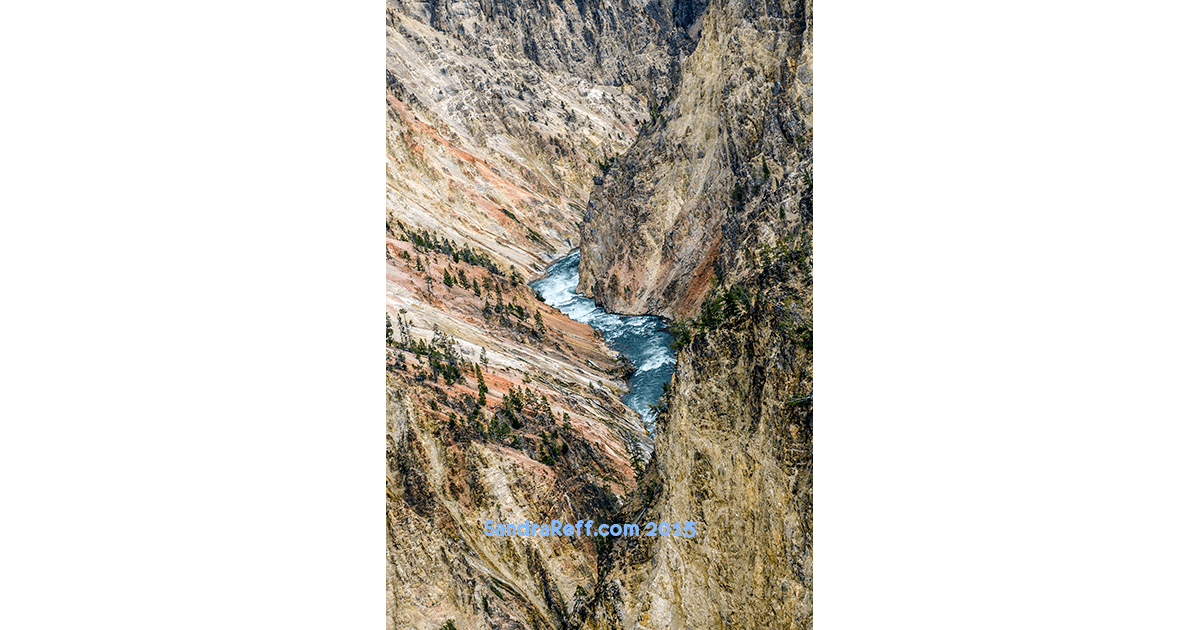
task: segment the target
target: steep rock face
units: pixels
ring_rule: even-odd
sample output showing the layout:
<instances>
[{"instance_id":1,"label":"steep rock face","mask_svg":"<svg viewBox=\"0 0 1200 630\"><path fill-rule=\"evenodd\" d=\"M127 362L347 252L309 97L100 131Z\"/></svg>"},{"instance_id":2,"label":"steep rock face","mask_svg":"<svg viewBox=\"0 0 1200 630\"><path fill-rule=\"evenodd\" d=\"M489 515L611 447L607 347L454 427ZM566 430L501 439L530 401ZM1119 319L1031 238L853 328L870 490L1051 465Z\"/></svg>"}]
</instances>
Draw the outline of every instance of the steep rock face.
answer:
<instances>
[{"instance_id":1,"label":"steep rock face","mask_svg":"<svg viewBox=\"0 0 1200 630\"><path fill-rule=\"evenodd\" d=\"M723 322L698 333L681 350L666 410L659 418L649 471L640 482L638 499L621 510L623 522L698 522L698 535L692 539L674 536L621 538L601 560L601 582L594 597L576 611L569 627L610 630L697 628L810 628L812 623L812 452L811 260L806 247L779 255L741 286L747 292L724 306Z\"/></svg>"},{"instance_id":2,"label":"steep rock face","mask_svg":"<svg viewBox=\"0 0 1200 630\"><path fill-rule=\"evenodd\" d=\"M595 175L630 144L650 99L662 96L678 71L679 58L695 44L657 2L389 1L386 10L386 302L388 333L387 619L389 629L440 628L451 619L458 628L556 628L595 587L597 547L592 540L484 537L482 523L593 519L613 513L636 484L631 460L650 451L651 440L635 413L619 401L625 387L617 358L594 330L541 303L524 282L578 243L578 224Z\"/></svg>"},{"instance_id":3,"label":"steep rock face","mask_svg":"<svg viewBox=\"0 0 1200 630\"><path fill-rule=\"evenodd\" d=\"M631 3L590 0L574 2L486 1L481 3L456 1L404 2L389 0L386 11L387 55L387 184L389 216L472 244L528 274L577 243L577 225L595 176L631 143L640 122L648 119L647 103L663 96L678 74L679 60L695 44L657 1Z\"/></svg>"},{"instance_id":4,"label":"steep rock face","mask_svg":"<svg viewBox=\"0 0 1200 630\"><path fill-rule=\"evenodd\" d=\"M662 4L672 15L675 26L685 30L691 39L698 39L699 29L699 20L708 4L708 0L667 0Z\"/></svg>"},{"instance_id":5,"label":"steep rock face","mask_svg":"<svg viewBox=\"0 0 1200 630\"><path fill-rule=\"evenodd\" d=\"M612 312L663 314L675 320L673 331L681 345L676 371L656 426L654 454L633 498L620 511L624 523L697 521L697 538L657 537L620 538L601 557L597 591L573 612L567 627L606 630L705 628L810 628L812 624L812 1L712 0L701 12L696 50L682 64L680 82L667 100L651 104L651 121L595 187L581 227L580 289Z\"/></svg>"},{"instance_id":6,"label":"steep rock face","mask_svg":"<svg viewBox=\"0 0 1200 630\"><path fill-rule=\"evenodd\" d=\"M390 377L387 395L387 627L397 629L437 629L450 619L459 628L556 628L574 605L576 591L591 592L595 583L595 543L586 539L484 537L482 522L489 519L498 523L549 522L553 519L585 519L615 509L615 499L603 479L623 476L611 444L592 439L565 425L555 428L554 444L567 447L554 467L533 460L507 443L447 422L439 414L429 412L419 387Z\"/></svg>"},{"instance_id":7,"label":"steep rock face","mask_svg":"<svg viewBox=\"0 0 1200 630\"><path fill-rule=\"evenodd\" d=\"M407 2L400 5L411 15L422 18L438 30L455 36L463 45L489 59L524 57L548 72L611 86L632 85L645 94L660 96L678 76L679 55L688 53L694 44L676 24L677 20L662 3L651 0L561 0L557 1L493 0L430 0L426 2ZM680 9L690 16L691 5L687 4Z\"/></svg>"},{"instance_id":8,"label":"steep rock face","mask_svg":"<svg viewBox=\"0 0 1200 630\"><path fill-rule=\"evenodd\" d=\"M392 219L468 243L528 275L575 244L581 208L599 163L624 149L631 140L631 125L641 105L633 91L549 75L524 57L488 59L470 54L457 40L400 11L389 8L386 109L388 235L398 237Z\"/></svg>"},{"instance_id":9,"label":"steep rock face","mask_svg":"<svg viewBox=\"0 0 1200 630\"><path fill-rule=\"evenodd\" d=\"M811 184L812 102L812 0L714 0L704 10L697 49L683 62L680 82L667 100L651 104L652 124L644 127L634 143L593 190L581 229L580 292L592 296L610 312L651 313L675 317L696 312L713 275L723 282L743 277L754 265L753 252L787 235L795 236L811 218Z\"/></svg>"},{"instance_id":10,"label":"steep rock face","mask_svg":"<svg viewBox=\"0 0 1200 630\"><path fill-rule=\"evenodd\" d=\"M458 628L608 628L805 627L811 626L811 67L811 1L663 0L540 2L517 0L389 2L387 9L387 243L388 381L387 574L388 628L439 628L451 618ZM523 282L582 239L581 288L611 311L660 313L686 323L679 363L646 472L635 486L632 459L648 452L649 437L619 396L623 390L614 356L590 329L539 303ZM598 522L697 521L698 538L574 539L482 537L484 519L505 522L593 519Z\"/></svg>"}]
</instances>

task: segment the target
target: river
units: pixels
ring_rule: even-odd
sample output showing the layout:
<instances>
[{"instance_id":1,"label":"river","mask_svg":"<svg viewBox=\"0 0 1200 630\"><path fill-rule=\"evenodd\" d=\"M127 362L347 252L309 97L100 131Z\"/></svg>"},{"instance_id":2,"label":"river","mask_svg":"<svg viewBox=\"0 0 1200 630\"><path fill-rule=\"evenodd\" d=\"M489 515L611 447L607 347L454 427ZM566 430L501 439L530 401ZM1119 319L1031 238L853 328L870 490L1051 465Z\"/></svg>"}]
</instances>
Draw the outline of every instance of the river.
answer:
<instances>
[{"instance_id":1,"label":"river","mask_svg":"<svg viewBox=\"0 0 1200 630\"><path fill-rule=\"evenodd\" d=\"M640 415L648 431L653 434L654 414L649 408L662 395L662 385L670 380L675 368L675 353L670 346L672 339L664 320L655 316L630 316L607 313L596 305L593 299L575 293L579 277L578 270L580 255L577 249L550 265L544 277L529 284L543 297L546 303L556 308L575 321L586 323L598 330L613 349L628 357L636 369L630 380L630 391L621 400Z\"/></svg>"}]
</instances>

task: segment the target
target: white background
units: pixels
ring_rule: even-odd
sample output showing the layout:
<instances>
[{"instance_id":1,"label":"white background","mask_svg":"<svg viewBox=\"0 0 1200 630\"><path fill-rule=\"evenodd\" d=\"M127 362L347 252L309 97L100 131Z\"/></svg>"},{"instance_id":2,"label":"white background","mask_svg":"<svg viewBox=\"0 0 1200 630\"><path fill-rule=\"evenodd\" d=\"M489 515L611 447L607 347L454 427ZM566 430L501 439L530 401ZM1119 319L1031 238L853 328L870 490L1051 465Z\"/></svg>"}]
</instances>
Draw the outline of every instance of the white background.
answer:
<instances>
[{"instance_id":1,"label":"white background","mask_svg":"<svg viewBox=\"0 0 1200 630\"><path fill-rule=\"evenodd\" d=\"M383 3L217 2L194 4L150 2L22 3L2 9L0 26L0 628L380 628L384 613L383 402L379 313L383 305ZM818 2L816 6L817 356L815 619L820 628L1197 628L1199 465L1197 253L1197 10L1180 2Z\"/></svg>"}]
</instances>

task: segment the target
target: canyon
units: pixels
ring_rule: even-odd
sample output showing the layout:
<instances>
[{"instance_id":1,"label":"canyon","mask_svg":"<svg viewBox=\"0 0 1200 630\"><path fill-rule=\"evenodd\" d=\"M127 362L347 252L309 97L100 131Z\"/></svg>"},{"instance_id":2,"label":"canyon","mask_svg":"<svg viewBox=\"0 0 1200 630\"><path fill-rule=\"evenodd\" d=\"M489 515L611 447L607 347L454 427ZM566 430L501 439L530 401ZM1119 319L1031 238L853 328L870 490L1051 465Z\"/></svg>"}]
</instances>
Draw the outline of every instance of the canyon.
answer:
<instances>
[{"instance_id":1,"label":"canyon","mask_svg":"<svg viewBox=\"0 0 1200 630\"><path fill-rule=\"evenodd\" d=\"M536 3L518 0L389 2L386 7L385 204L387 628L809 628L812 619L812 2L688 1ZM587 298L613 315L656 315L670 323L675 356L654 365L665 385L652 408L630 380L640 368L615 350L614 332L566 305ZM483 522L551 522L696 521L700 535L686 538L500 538L483 536ZM578 268L578 295L548 281L568 257ZM666 334L648 317L647 333Z\"/></svg>"}]
</instances>

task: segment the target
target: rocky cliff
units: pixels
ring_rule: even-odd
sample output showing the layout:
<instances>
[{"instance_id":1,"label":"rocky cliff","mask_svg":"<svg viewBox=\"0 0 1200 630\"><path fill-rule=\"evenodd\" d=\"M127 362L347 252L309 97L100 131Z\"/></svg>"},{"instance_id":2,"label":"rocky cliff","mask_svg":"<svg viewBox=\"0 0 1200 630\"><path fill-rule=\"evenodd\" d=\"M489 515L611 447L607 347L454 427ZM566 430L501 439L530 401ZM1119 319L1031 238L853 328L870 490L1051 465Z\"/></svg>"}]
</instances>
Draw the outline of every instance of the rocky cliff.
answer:
<instances>
[{"instance_id":1,"label":"rocky cliff","mask_svg":"<svg viewBox=\"0 0 1200 630\"><path fill-rule=\"evenodd\" d=\"M680 58L695 45L657 2L451 2L388 2L386 13L387 187L390 237L395 238L392 218L464 241L512 264L528 274L578 242L577 224L595 179L631 144L640 124L649 118L648 104L664 96L677 77Z\"/></svg>"},{"instance_id":2,"label":"rocky cliff","mask_svg":"<svg viewBox=\"0 0 1200 630\"><path fill-rule=\"evenodd\" d=\"M714 274L723 282L743 277L754 267L753 252L785 236L796 236L812 215L804 200L811 196L812 117L812 1L713 0L704 10L697 47L682 64L680 81L663 100L651 103L651 120L592 192L581 230L580 290L612 312L675 315L695 313Z\"/></svg>"},{"instance_id":3,"label":"rocky cliff","mask_svg":"<svg viewBox=\"0 0 1200 630\"><path fill-rule=\"evenodd\" d=\"M631 142L650 102L666 93L693 41L658 2L391 2L386 7L386 273L388 441L387 512L387 616L389 628L541 628L560 627L575 605L595 590L598 546L594 541L483 537L482 521L505 522L596 519L616 511L635 484L632 462L648 454L652 442L635 413L620 403L625 368L594 331L540 302L525 281L578 243L578 223L594 180Z\"/></svg>"},{"instance_id":4,"label":"rocky cliff","mask_svg":"<svg viewBox=\"0 0 1200 630\"><path fill-rule=\"evenodd\" d=\"M812 332L811 251L806 244L794 248L782 246L770 252L749 279L709 295L698 318L677 332L682 343L678 366L656 425L655 452L634 496L622 509L619 522L697 522L698 535L691 539L676 536L621 538L601 559L600 584L595 595L576 611L568 627L611 630L690 628L810 628L812 623Z\"/></svg>"},{"instance_id":5,"label":"rocky cliff","mask_svg":"<svg viewBox=\"0 0 1200 630\"><path fill-rule=\"evenodd\" d=\"M713 0L704 9L697 48L682 64L680 81L665 100L651 104L651 121L593 190L581 229L580 291L594 296L607 310L630 313L652 312L674 319L673 332L680 347L677 369L656 425L654 454L635 494L620 511L623 522L698 522L698 536L621 538L600 559L599 587L571 618L568 627L610 630L697 628L810 628L812 624L812 193L812 1Z\"/></svg>"},{"instance_id":6,"label":"rocky cliff","mask_svg":"<svg viewBox=\"0 0 1200 630\"><path fill-rule=\"evenodd\" d=\"M677 16L658 0L582 0L533 2L526 0L431 0L426 2L400 2L401 10L455 39L457 45L490 61L502 60L527 62L541 71L526 74L536 85L549 76L568 77L593 84L616 86L632 85L644 93L660 96L678 77L680 55L689 52L694 45L686 30L696 16L696 1L681 0Z\"/></svg>"},{"instance_id":7,"label":"rocky cliff","mask_svg":"<svg viewBox=\"0 0 1200 630\"><path fill-rule=\"evenodd\" d=\"M594 541L553 538L503 538L484 536L482 522L489 519L499 523L548 522L552 519L586 519L613 512L618 504L611 487L623 491L628 453L601 425L573 422L536 409L516 413L517 427L472 419L470 412L456 421L450 409L462 411L470 406L446 399L434 412L424 388L390 375L387 390L387 616L389 628L441 628L448 619L461 628L556 628L573 605L577 594L594 590L596 546ZM502 413L499 422L512 421Z\"/></svg>"},{"instance_id":8,"label":"rocky cliff","mask_svg":"<svg viewBox=\"0 0 1200 630\"><path fill-rule=\"evenodd\" d=\"M811 623L812 441L812 2L738 0L389 2L386 11L387 506L387 620L391 628L592 628L810 627ZM673 319L680 360L652 440L633 412L620 403L622 366L593 330L542 304L524 282L575 245L581 248L580 289L612 311L662 314ZM599 522L696 521L697 538L565 539L484 537L484 519L507 522L592 519Z\"/></svg>"}]
</instances>

